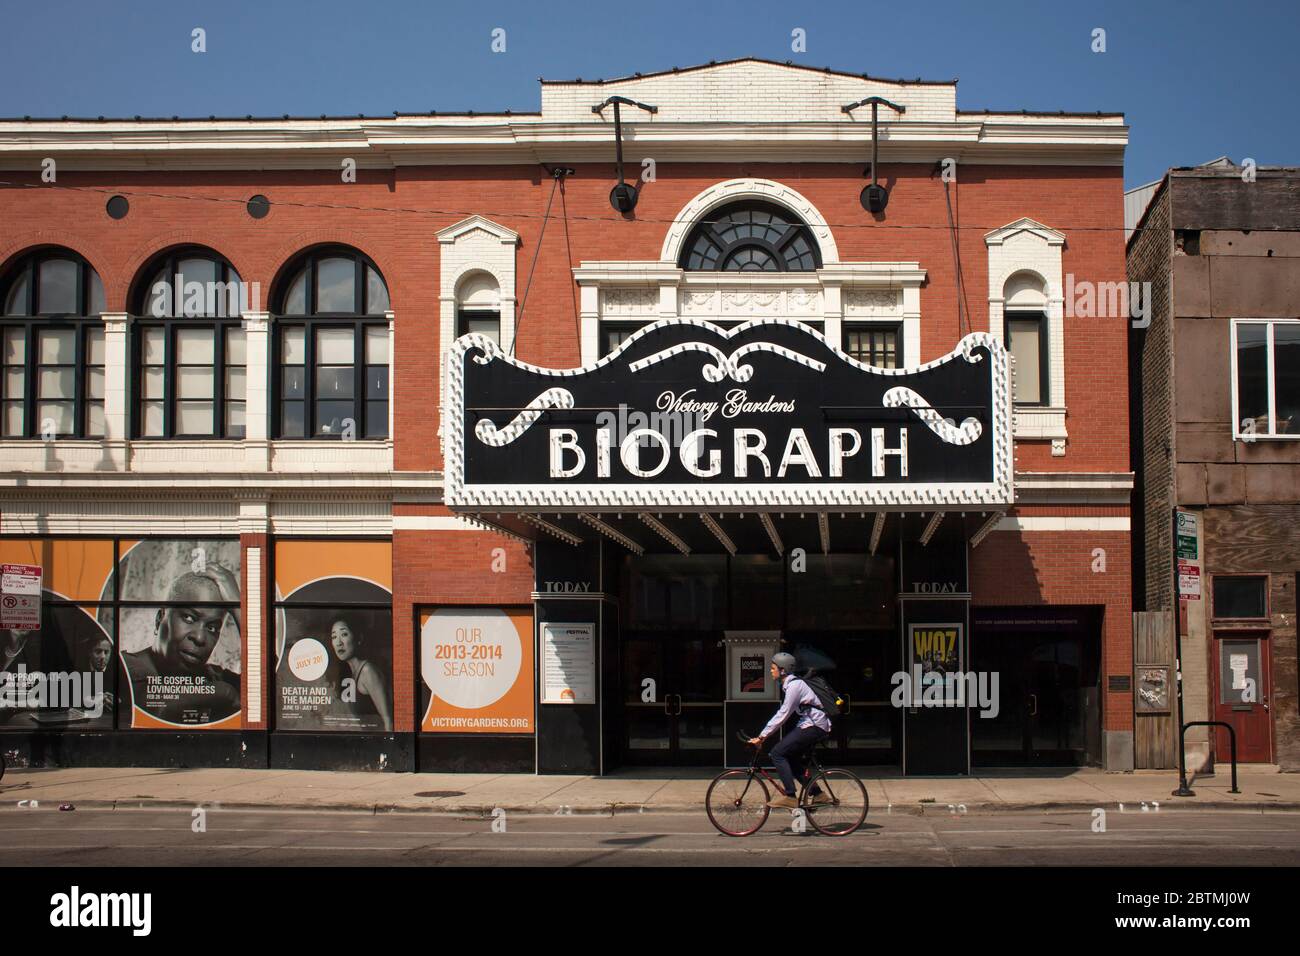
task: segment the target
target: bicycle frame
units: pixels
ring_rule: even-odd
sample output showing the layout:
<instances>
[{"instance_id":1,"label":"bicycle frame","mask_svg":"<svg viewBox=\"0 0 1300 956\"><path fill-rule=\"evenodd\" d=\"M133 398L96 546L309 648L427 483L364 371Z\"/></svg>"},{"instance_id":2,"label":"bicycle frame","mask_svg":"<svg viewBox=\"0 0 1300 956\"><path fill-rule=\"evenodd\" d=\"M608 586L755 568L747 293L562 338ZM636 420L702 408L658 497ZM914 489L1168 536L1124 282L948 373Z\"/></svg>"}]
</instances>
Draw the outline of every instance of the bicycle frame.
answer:
<instances>
[{"instance_id":1,"label":"bicycle frame","mask_svg":"<svg viewBox=\"0 0 1300 956\"><path fill-rule=\"evenodd\" d=\"M797 801L799 808L806 808L805 798L812 783L823 770L816 752L821 743L819 742L809 753L807 764L803 778L799 782L799 791ZM745 790L742 793L742 799L756 775L762 776L764 780L780 793L784 793L784 784L778 776L774 777L766 768L759 765L759 760L762 755L762 745L754 747L754 755L748 768L748 778ZM747 743L749 739L742 730L736 735Z\"/></svg>"}]
</instances>

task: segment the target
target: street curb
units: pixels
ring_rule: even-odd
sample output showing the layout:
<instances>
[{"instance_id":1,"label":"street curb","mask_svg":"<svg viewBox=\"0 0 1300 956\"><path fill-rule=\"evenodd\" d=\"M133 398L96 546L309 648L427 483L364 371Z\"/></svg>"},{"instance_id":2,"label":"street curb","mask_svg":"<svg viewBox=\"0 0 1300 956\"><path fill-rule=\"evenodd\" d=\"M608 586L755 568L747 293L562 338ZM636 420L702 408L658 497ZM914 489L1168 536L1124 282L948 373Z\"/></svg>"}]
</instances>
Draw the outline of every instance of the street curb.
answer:
<instances>
[{"instance_id":1,"label":"street curb","mask_svg":"<svg viewBox=\"0 0 1300 956\"><path fill-rule=\"evenodd\" d=\"M278 811L285 812L411 813L475 817L489 820L497 808L509 814L536 816L629 815L703 812L703 803L651 805L617 803L551 806L500 804L431 804L420 806L399 804L363 803L315 804L291 802L265 803L130 799L110 800L98 799L74 800L52 797L39 799L38 809L57 809L60 804L69 803L76 809L99 810L195 810L258 812ZM1090 812L1096 809L1131 814L1217 810L1300 812L1300 803L1214 801L1163 802L1158 810L1143 810L1141 801L1124 804L1114 801L991 802L961 804L888 804L883 808L877 803L871 805L870 818L875 819L896 813L914 816L960 816L972 813L984 814L1003 812ZM19 809L8 805L2 809Z\"/></svg>"}]
</instances>

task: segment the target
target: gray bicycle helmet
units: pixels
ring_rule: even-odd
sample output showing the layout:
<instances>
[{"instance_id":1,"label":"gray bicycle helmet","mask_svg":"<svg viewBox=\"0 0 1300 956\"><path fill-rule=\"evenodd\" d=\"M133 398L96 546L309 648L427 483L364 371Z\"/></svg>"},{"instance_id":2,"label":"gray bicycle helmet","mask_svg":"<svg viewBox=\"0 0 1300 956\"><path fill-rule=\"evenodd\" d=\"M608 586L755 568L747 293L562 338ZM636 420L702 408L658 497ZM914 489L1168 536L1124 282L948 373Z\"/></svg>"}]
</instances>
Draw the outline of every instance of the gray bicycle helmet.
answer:
<instances>
[{"instance_id":1,"label":"gray bicycle helmet","mask_svg":"<svg viewBox=\"0 0 1300 956\"><path fill-rule=\"evenodd\" d=\"M778 652L772 656L771 662L776 665L781 672L790 673L794 671L796 664L796 658L792 654L785 652Z\"/></svg>"}]
</instances>

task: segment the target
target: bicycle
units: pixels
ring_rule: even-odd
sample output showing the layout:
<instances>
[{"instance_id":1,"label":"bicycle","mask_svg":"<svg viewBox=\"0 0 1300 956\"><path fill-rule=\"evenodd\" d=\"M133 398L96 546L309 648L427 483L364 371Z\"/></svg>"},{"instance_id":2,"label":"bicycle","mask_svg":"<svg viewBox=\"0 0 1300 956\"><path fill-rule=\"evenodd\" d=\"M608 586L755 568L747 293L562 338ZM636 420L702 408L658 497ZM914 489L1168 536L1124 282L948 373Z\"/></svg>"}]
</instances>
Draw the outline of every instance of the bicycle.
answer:
<instances>
[{"instance_id":1,"label":"bicycle","mask_svg":"<svg viewBox=\"0 0 1300 956\"><path fill-rule=\"evenodd\" d=\"M859 828L867 816L869 804L866 788L856 774L840 768L823 768L814 748L803 776L797 807L818 832L828 836L847 836ZM783 785L758 763L762 750L761 745L754 748L754 757L747 769L727 770L715 777L706 794L706 811L711 823L725 835L736 837L752 835L764 825L770 815L768 783L780 793L784 793ZM751 738L743 730L736 735L747 744Z\"/></svg>"}]
</instances>

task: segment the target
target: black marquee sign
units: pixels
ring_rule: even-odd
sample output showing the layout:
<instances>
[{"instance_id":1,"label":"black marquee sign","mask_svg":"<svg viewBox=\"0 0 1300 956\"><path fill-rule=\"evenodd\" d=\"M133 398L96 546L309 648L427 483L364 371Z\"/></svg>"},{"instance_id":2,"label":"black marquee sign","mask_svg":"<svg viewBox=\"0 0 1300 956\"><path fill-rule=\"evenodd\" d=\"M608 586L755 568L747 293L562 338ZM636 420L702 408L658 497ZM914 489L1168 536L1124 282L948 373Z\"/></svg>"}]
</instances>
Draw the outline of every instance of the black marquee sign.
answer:
<instances>
[{"instance_id":1,"label":"black marquee sign","mask_svg":"<svg viewBox=\"0 0 1300 956\"><path fill-rule=\"evenodd\" d=\"M1001 508L1013 501L1011 402L1007 352L997 339L983 332L965 336L951 354L913 369L881 369L855 361L806 325L782 318L751 321L728 330L701 320L677 319L648 324L601 361L578 369L552 370L517 361L484 335L467 334L454 342L448 356L445 436L446 504L459 511L612 511L662 507L689 510L924 510Z\"/></svg>"}]
</instances>

